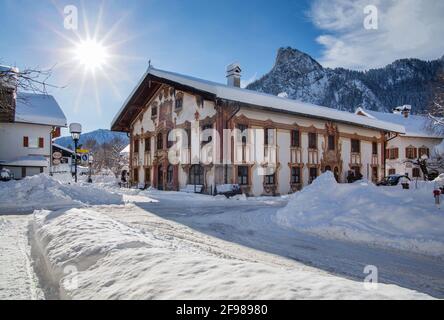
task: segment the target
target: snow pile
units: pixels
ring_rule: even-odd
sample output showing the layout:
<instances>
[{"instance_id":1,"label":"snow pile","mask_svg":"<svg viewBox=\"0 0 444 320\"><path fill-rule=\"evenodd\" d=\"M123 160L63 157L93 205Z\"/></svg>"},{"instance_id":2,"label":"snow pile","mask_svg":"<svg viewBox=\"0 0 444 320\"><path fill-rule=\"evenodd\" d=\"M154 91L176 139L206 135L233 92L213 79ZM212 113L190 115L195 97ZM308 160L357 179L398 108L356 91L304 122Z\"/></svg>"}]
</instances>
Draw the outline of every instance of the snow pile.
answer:
<instances>
[{"instance_id":1,"label":"snow pile","mask_svg":"<svg viewBox=\"0 0 444 320\"><path fill-rule=\"evenodd\" d=\"M228 252L221 253L196 246L179 237L164 236L158 232L154 235L149 229L143 230L132 228L89 208L55 212L37 212L34 217L32 238L33 254L37 263L37 270L48 286L45 291L52 293L52 298L85 299L303 299L367 299L378 298L423 299L429 296L392 285L379 284L378 290L365 290L363 283L337 277L321 271L296 263L274 263L256 262L247 258L239 259Z\"/></svg>"},{"instance_id":2,"label":"snow pile","mask_svg":"<svg viewBox=\"0 0 444 320\"><path fill-rule=\"evenodd\" d=\"M329 238L368 243L373 245L384 246L442 257L444 256L444 215L443 211L435 207L432 192L434 183L419 184L420 188L415 190L413 182L410 190L403 190L399 187L377 187L369 182L362 182L351 184L337 184L331 172L327 172L316 179L313 184L292 196L287 206L277 212L276 219L280 225L297 230L312 233Z\"/></svg>"},{"instance_id":3,"label":"snow pile","mask_svg":"<svg viewBox=\"0 0 444 320\"><path fill-rule=\"evenodd\" d=\"M96 187L90 184L64 184L46 175L42 174L23 179L18 181L11 181L0 183L0 213L24 213L31 212L36 209L54 209L72 206L94 205L105 204L119 204L123 203L122 196Z\"/></svg>"}]
</instances>

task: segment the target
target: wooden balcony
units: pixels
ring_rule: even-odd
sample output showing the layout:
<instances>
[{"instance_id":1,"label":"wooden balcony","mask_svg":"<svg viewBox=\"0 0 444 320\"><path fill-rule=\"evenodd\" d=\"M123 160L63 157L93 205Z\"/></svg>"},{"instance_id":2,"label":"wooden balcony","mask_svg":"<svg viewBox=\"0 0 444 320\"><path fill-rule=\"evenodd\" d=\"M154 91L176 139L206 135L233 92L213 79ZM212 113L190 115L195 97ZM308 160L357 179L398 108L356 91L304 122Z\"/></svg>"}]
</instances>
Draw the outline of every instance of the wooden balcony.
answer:
<instances>
[{"instance_id":1,"label":"wooden balcony","mask_svg":"<svg viewBox=\"0 0 444 320\"><path fill-rule=\"evenodd\" d=\"M302 149L299 147L291 147L290 150L290 163L294 164L298 164L303 163L302 158Z\"/></svg>"},{"instance_id":2,"label":"wooden balcony","mask_svg":"<svg viewBox=\"0 0 444 320\"><path fill-rule=\"evenodd\" d=\"M151 153L149 151L144 153L144 166L149 167L147 166L152 166L152 160Z\"/></svg>"},{"instance_id":3,"label":"wooden balcony","mask_svg":"<svg viewBox=\"0 0 444 320\"><path fill-rule=\"evenodd\" d=\"M278 162L277 151L278 149L276 145L267 145L265 146L264 147L264 163L271 164L277 164Z\"/></svg>"},{"instance_id":4,"label":"wooden balcony","mask_svg":"<svg viewBox=\"0 0 444 320\"><path fill-rule=\"evenodd\" d=\"M362 164L361 159L361 153L351 153L350 156L350 164L353 165L360 165Z\"/></svg>"},{"instance_id":5,"label":"wooden balcony","mask_svg":"<svg viewBox=\"0 0 444 320\"><path fill-rule=\"evenodd\" d=\"M316 149L308 149L308 165L318 165L319 163L319 151Z\"/></svg>"},{"instance_id":6,"label":"wooden balcony","mask_svg":"<svg viewBox=\"0 0 444 320\"><path fill-rule=\"evenodd\" d=\"M372 166L376 166L379 165L379 159L378 155L373 154L372 156L371 163Z\"/></svg>"}]
</instances>

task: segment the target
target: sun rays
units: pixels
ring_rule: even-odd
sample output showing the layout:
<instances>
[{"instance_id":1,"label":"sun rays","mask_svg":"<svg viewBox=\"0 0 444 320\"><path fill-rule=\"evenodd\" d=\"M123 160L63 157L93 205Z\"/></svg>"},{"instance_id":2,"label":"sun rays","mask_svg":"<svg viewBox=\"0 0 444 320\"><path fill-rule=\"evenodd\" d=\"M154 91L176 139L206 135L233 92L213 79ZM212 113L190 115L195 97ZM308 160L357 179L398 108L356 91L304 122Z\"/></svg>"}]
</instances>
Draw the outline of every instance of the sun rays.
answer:
<instances>
[{"instance_id":1,"label":"sun rays","mask_svg":"<svg viewBox=\"0 0 444 320\"><path fill-rule=\"evenodd\" d=\"M120 66L124 65L125 61L138 60L143 58L126 55L121 52L123 45L135 37L122 37L119 33L122 29L122 23L129 14L124 12L111 26L106 26L104 22L104 15L105 11L104 2L102 2L93 23L89 22L84 3L79 10L79 28L75 30L64 30L52 26L48 27L66 42L66 46L58 50L58 62L54 68L61 71L67 88L75 89L74 112L79 112L83 104L89 105L93 102L98 115L103 115L100 98L104 85L107 91L120 100L122 96L119 91L117 81L124 81L128 79L125 72ZM54 4L62 17L63 9ZM92 99L87 100L90 95Z\"/></svg>"}]
</instances>

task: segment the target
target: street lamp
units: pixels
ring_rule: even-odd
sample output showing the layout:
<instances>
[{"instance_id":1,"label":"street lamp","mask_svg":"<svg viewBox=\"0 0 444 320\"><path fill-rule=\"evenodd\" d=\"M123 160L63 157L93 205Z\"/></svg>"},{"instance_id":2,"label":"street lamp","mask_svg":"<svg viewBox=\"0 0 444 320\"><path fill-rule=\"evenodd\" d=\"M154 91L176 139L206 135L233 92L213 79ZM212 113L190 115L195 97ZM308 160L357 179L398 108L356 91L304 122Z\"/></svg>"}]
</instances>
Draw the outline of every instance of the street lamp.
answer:
<instances>
[{"instance_id":1,"label":"street lamp","mask_svg":"<svg viewBox=\"0 0 444 320\"><path fill-rule=\"evenodd\" d=\"M77 184L77 149L78 141L79 141L82 129L81 124L77 123L71 123L69 127L70 132L75 146L74 150L75 162L75 181Z\"/></svg>"},{"instance_id":2,"label":"street lamp","mask_svg":"<svg viewBox=\"0 0 444 320\"><path fill-rule=\"evenodd\" d=\"M89 172L88 183L92 183L92 177L91 179L92 171L92 165L94 158L93 160L93 155L91 154L90 153L88 158L89 168Z\"/></svg>"}]
</instances>

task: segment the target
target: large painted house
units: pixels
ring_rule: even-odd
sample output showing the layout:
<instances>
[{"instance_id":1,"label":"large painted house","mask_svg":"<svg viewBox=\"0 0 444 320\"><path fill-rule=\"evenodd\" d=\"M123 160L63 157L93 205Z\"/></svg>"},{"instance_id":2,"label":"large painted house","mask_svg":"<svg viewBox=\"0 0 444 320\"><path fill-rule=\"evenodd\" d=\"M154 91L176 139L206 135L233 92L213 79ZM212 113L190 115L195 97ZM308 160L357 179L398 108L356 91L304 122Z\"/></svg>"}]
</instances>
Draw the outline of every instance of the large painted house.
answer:
<instances>
[{"instance_id":1,"label":"large painted house","mask_svg":"<svg viewBox=\"0 0 444 320\"><path fill-rule=\"evenodd\" d=\"M200 186L196 190L211 194L221 185L238 184L247 195L266 195L287 194L301 189L326 170L332 171L339 182L345 182L350 171L361 174L365 178L376 180L383 177L385 158L384 145L387 137L406 132L403 126L328 108L240 88L241 69L236 63L227 67L227 85L207 81L150 67L144 75L113 120L111 130L130 133L130 179L133 184L149 186L165 190L178 190L193 186Z\"/></svg>"},{"instance_id":2,"label":"large painted house","mask_svg":"<svg viewBox=\"0 0 444 320\"><path fill-rule=\"evenodd\" d=\"M407 174L412 178L424 179L423 174L418 165L415 165L416 160L424 155L433 159L435 147L443 141L444 136L440 131L433 130L431 121L428 117L420 115L411 115L411 105L405 105L394 108L392 113L386 113L373 111L362 108L358 108L355 113L362 116L404 126L406 133L394 136L387 141L386 146L386 175L399 174Z\"/></svg>"}]
</instances>

